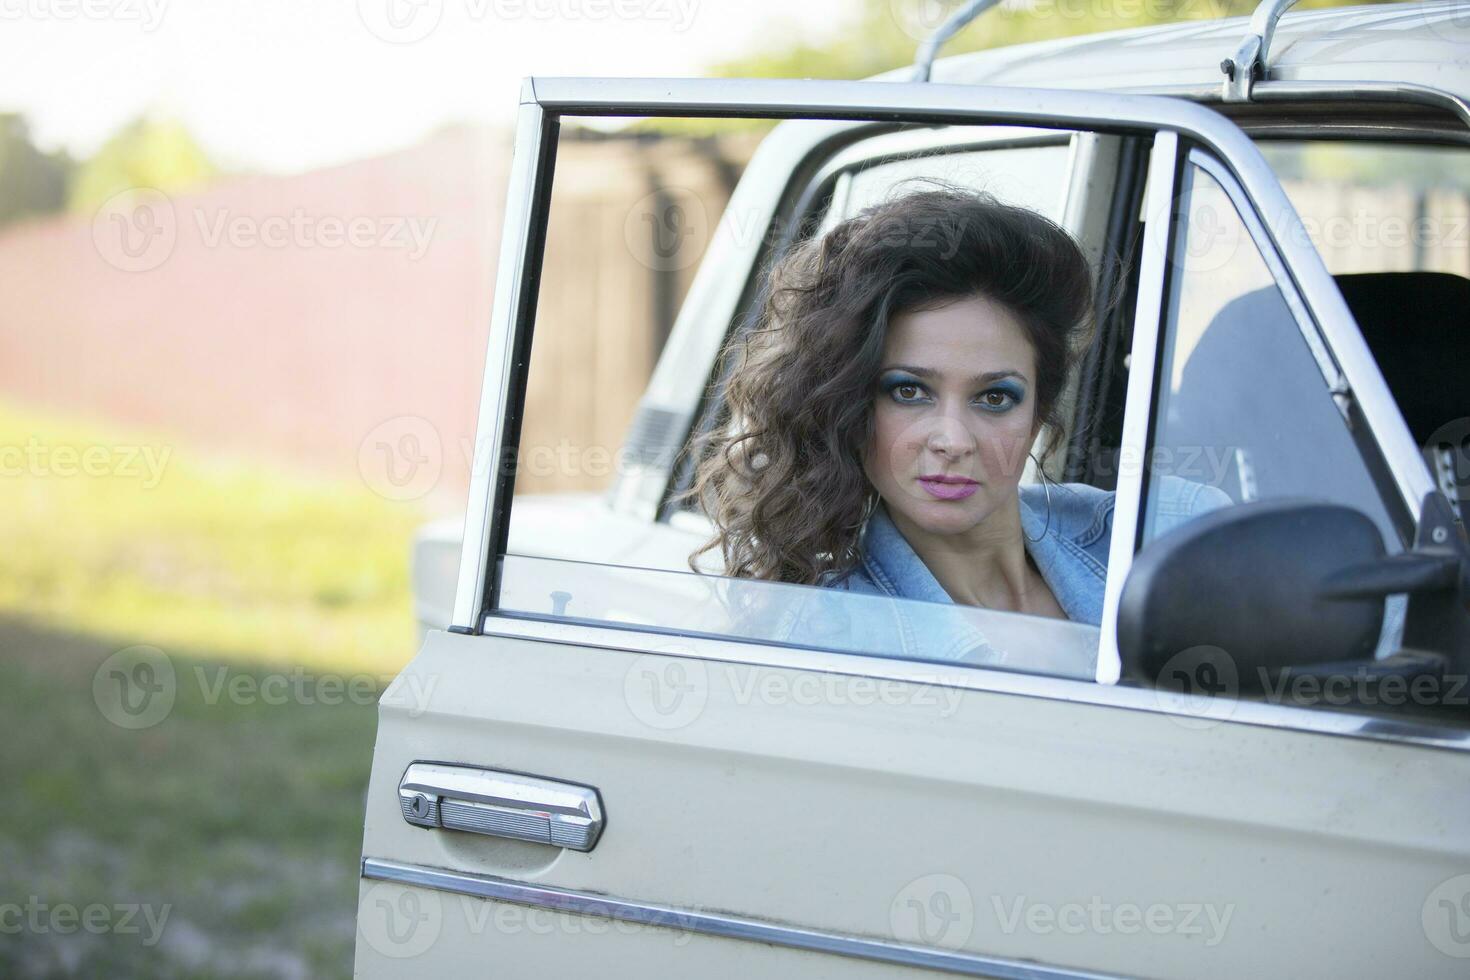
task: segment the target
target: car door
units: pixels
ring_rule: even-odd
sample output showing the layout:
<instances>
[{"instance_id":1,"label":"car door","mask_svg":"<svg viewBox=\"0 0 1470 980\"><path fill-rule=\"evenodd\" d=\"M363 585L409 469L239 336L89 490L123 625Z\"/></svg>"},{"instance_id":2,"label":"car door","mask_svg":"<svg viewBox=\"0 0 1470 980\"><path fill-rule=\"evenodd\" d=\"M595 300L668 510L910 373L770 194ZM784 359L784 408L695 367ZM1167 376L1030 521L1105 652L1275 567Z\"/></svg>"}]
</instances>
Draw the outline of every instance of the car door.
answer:
<instances>
[{"instance_id":1,"label":"car door","mask_svg":"<svg viewBox=\"0 0 1470 980\"><path fill-rule=\"evenodd\" d=\"M1164 398L1185 337L1179 281L1205 261L1189 254L1201 213L1193 167L1211 171L1242 230L1234 247L1254 251L1319 369L1327 405L1350 402L1353 432L1333 464L1363 474L1392 536L1430 488L1427 472L1345 307L1260 155L1237 128L1206 108L1167 98L885 82L533 80L523 88L453 626L433 633L384 697L366 806L357 975L776 976L887 977L945 973L992 977L1326 975L1461 976L1470 945L1470 745L1455 722L1148 690L1120 682L1115 635L1118 596L1134 551L1151 536L1148 453L1170 437ZM944 612L1004 639L1006 663L932 662L891 649L883 636L790 644L769 627L776 610L797 608L811 590L615 564L530 557L513 550L515 454L536 312L558 124L566 116L735 116L827 120L816 148L858 123L1065 127L1142 137L1150 146L1106 607L1100 629L961 608ZM763 145L730 205L761 226L779 210L780 129ZM696 279L690 303L736 294L750 270L729 264L728 254ZM661 366L649 391L668 396L682 382ZM722 614L732 605L761 611L754 621ZM673 342L717 345L724 330Z\"/></svg>"}]
</instances>

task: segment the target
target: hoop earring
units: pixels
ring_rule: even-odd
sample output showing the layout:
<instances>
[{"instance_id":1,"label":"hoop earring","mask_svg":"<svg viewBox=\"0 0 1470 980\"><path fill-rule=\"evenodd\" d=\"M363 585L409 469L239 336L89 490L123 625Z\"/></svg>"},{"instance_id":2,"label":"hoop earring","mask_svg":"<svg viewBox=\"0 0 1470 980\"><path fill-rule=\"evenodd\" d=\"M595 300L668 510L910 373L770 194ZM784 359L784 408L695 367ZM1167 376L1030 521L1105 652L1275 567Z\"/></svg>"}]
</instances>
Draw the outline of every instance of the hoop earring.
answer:
<instances>
[{"instance_id":1,"label":"hoop earring","mask_svg":"<svg viewBox=\"0 0 1470 980\"><path fill-rule=\"evenodd\" d=\"M879 500L879 495L875 492L868 496L862 515L857 523L844 528L845 530L856 531L860 531L868 521L876 509L877 504Z\"/></svg>"},{"instance_id":2,"label":"hoop earring","mask_svg":"<svg viewBox=\"0 0 1470 980\"><path fill-rule=\"evenodd\" d=\"M1050 482L1041 464L1032 453L1028 453L1029 458L1035 463L1037 472L1040 474L1045 492L1047 509L1046 520L1043 530L1037 538L1032 538L1023 532L1025 540L1035 543L1045 538L1052 518L1052 507L1050 487Z\"/></svg>"}]
</instances>

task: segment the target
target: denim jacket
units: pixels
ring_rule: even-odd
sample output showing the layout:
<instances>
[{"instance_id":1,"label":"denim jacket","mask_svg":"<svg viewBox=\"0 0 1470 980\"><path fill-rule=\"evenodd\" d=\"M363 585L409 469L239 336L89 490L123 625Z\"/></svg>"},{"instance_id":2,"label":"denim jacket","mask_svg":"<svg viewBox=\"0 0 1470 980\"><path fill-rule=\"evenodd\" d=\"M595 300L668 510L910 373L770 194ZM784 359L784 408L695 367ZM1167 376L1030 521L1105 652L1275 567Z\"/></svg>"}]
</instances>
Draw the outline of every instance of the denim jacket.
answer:
<instances>
[{"instance_id":1,"label":"denim jacket","mask_svg":"<svg viewBox=\"0 0 1470 980\"><path fill-rule=\"evenodd\" d=\"M885 598L855 602L812 596L792 610L783 625L784 640L927 660L956 661L1083 675L1090 669L1084 664L1072 664L1070 655L1049 669L1026 651L1010 652L994 643L980 623L1005 624L1004 614L956 605L894 524L882 504L872 514L863 532L861 562L844 576L825 582L825 589ZM1020 487L1019 504L1025 547L1070 621L1097 626L1101 621L1115 494L1083 484L1052 484L1049 505L1045 488L1040 484ZM1163 476L1154 503L1159 534L1232 500L1217 488L1170 476ZM918 600L933 606L893 600Z\"/></svg>"}]
</instances>

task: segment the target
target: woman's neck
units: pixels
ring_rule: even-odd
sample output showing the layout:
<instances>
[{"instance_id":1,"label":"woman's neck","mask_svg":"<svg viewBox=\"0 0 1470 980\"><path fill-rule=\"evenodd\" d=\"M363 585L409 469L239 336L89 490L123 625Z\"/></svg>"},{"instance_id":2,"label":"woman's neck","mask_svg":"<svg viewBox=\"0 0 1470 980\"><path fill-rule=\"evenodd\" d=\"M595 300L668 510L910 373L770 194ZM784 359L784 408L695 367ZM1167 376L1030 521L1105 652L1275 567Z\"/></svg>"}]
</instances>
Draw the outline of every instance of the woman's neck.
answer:
<instances>
[{"instance_id":1,"label":"woman's neck","mask_svg":"<svg viewBox=\"0 0 1470 980\"><path fill-rule=\"evenodd\" d=\"M1045 582L1029 563L1023 537L1018 498L1014 497L999 506L980 524L961 534L938 535L924 530L890 508L889 517L947 594L957 603L1014 611L1043 611L1056 603L1053 598L1036 596Z\"/></svg>"}]
</instances>

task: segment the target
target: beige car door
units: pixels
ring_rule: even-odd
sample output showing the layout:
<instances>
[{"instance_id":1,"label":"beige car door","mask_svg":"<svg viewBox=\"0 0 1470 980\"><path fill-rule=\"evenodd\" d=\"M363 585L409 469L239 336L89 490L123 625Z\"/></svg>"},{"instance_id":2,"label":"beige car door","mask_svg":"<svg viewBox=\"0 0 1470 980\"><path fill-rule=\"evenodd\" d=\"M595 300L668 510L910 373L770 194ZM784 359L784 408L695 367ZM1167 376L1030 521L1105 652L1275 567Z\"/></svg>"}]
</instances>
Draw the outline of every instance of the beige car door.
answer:
<instances>
[{"instance_id":1,"label":"beige car door","mask_svg":"<svg viewBox=\"0 0 1470 980\"><path fill-rule=\"evenodd\" d=\"M1455 726L1314 707L1193 697L1120 684L1113 628L1121 583L1150 518L1141 472L1120 473L1106 612L1101 628L973 610L950 611L1004 641L1007 664L925 662L883 648L795 646L720 611L745 589L776 606L801 600L801 588L509 552L517 443L559 122L565 116L747 116L863 122L1058 127L1142 135L1152 142L1123 449L1148 451L1159 363L1179 347L1180 320L1166 299L1188 238L1175 232L1189 167L1205 160L1244 211L1241 241L1321 324L1354 389L1383 385L1319 259L1289 238L1296 216L1250 141L1219 114L1165 98L884 82L534 80L524 86L491 331L475 469L453 626L433 633L384 698L366 810L356 969L359 976L884 977L953 974L994 977L1462 976L1470 945L1470 744ZM1390 401L1365 399L1365 413L1391 454L1408 500L1428 479ZM767 155L754 161L730 206L769 219L782 192ZM730 293L724 278L745 276L711 253L689 300Z\"/></svg>"}]
</instances>

